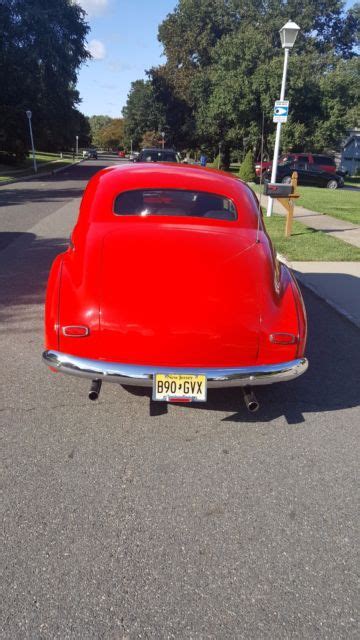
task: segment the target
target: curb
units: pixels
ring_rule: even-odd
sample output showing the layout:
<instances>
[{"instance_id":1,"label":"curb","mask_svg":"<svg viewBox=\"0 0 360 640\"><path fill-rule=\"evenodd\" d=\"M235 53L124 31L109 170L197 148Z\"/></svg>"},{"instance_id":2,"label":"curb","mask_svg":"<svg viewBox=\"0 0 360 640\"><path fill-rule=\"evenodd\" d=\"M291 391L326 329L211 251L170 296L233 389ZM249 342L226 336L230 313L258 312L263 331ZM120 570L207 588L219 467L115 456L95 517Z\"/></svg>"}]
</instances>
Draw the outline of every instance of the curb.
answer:
<instances>
[{"instance_id":1,"label":"curb","mask_svg":"<svg viewBox=\"0 0 360 640\"><path fill-rule=\"evenodd\" d=\"M299 271L292 267L292 263L286 259L286 257L277 252L276 258L281 262L287 266L295 275L297 280L301 282L303 286L304 286L310 290L319 298L325 302L335 310L339 314L343 316L358 328L360 328L360 323L359 319L351 314L346 310L331 299L325 295L315 286L311 283L307 282L306 274Z\"/></svg>"},{"instance_id":2,"label":"curb","mask_svg":"<svg viewBox=\"0 0 360 640\"><path fill-rule=\"evenodd\" d=\"M33 180L41 178L50 177L54 175L72 167L79 164L86 159L80 159L78 161L50 171L45 173L40 173L29 176L24 176L20 178L14 179L4 182L0 182L0 188L8 186L8 185L20 182Z\"/></svg>"},{"instance_id":3,"label":"curb","mask_svg":"<svg viewBox=\"0 0 360 640\"><path fill-rule=\"evenodd\" d=\"M312 291L317 297L321 299L334 309L337 313L344 317L358 328L360 328L360 323L359 319L354 316L347 311L331 299L325 296L317 287L310 283L306 282L306 275L294 269L292 269L296 277L304 286Z\"/></svg>"}]
</instances>

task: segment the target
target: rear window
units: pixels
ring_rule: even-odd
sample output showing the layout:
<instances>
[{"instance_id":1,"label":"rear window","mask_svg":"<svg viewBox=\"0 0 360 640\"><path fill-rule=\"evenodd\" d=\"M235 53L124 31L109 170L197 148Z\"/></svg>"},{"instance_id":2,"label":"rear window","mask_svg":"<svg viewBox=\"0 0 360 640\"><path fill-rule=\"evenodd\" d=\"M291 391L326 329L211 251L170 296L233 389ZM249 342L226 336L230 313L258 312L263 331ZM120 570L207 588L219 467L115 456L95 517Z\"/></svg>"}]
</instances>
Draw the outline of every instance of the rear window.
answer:
<instances>
[{"instance_id":1,"label":"rear window","mask_svg":"<svg viewBox=\"0 0 360 640\"><path fill-rule=\"evenodd\" d=\"M141 152L140 157L140 161L145 162L158 162L156 161L163 162L178 162L178 158L175 151L168 151L158 150L145 150Z\"/></svg>"},{"instance_id":2,"label":"rear window","mask_svg":"<svg viewBox=\"0 0 360 640\"><path fill-rule=\"evenodd\" d=\"M319 155L315 155L313 156L314 162L315 164L322 165L326 165L335 166L335 162L334 158L327 156Z\"/></svg>"},{"instance_id":3,"label":"rear window","mask_svg":"<svg viewBox=\"0 0 360 640\"><path fill-rule=\"evenodd\" d=\"M181 190L169 190L145 189L143 190L135 190L123 192L116 197L114 207L114 213L117 215L131 215L146 216L150 215L163 216L182 216L206 218L212 219L233 221L237 219L237 213L234 203L228 198L215 194L204 192Z\"/></svg>"}]
</instances>

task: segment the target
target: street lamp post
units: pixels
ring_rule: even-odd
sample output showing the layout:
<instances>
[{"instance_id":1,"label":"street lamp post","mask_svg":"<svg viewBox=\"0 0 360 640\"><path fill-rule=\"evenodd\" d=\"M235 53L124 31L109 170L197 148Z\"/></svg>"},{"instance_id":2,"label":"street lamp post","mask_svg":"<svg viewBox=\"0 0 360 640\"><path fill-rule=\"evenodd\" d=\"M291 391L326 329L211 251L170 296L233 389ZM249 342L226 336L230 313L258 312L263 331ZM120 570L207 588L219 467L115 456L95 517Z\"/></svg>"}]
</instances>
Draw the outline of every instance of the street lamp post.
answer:
<instances>
[{"instance_id":1,"label":"street lamp post","mask_svg":"<svg viewBox=\"0 0 360 640\"><path fill-rule=\"evenodd\" d=\"M283 72L280 96L280 100L283 101L285 97L286 78L289 54L290 49L294 46L295 41L300 28L297 24L289 20L282 28L279 33L280 33L281 42L282 46L285 50ZM275 141L274 154L272 166L271 183L276 182L276 178L281 134L281 122L277 122L276 136ZM272 197L268 197L267 216L270 217L272 213L273 201Z\"/></svg>"},{"instance_id":2,"label":"street lamp post","mask_svg":"<svg viewBox=\"0 0 360 640\"><path fill-rule=\"evenodd\" d=\"M133 141L131 138L130 142L131 146L130 153L132 156L133 152Z\"/></svg>"},{"instance_id":3,"label":"street lamp post","mask_svg":"<svg viewBox=\"0 0 360 640\"><path fill-rule=\"evenodd\" d=\"M161 132L162 140L162 149L164 149L164 144L165 132L163 131Z\"/></svg>"},{"instance_id":4,"label":"street lamp post","mask_svg":"<svg viewBox=\"0 0 360 640\"><path fill-rule=\"evenodd\" d=\"M76 135L76 158L78 155L78 147L79 137L80 136Z\"/></svg>"},{"instance_id":5,"label":"street lamp post","mask_svg":"<svg viewBox=\"0 0 360 640\"><path fill-rule=\"evenodd\" d=\"M29 125L30 137L32 149L33 163L34 171L36 174L37 170L37 166L35 154L35 150L33 136L32 127L31 122L32 114L31 110L27 110L26 113L28 119Z\"/></svg>"}]
</instances>

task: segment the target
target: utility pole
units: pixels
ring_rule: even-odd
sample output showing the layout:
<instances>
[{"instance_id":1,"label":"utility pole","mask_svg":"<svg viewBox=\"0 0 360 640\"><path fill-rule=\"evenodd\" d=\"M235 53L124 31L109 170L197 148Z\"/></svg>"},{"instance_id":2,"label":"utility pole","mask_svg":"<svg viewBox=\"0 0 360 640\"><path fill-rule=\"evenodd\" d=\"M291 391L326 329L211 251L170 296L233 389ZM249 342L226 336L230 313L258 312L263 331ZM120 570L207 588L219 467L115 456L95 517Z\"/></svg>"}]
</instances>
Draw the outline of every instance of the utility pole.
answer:
<instances>
[{"instance_id":1,"label":"utility pole","mask_svg":"<svg viewBox=\"0 0 360 640\"><path fill-rule=\"evenodd\" d=\"M290 49L293 47L300 27L294 22L288 21L282 28L280 31L280 35L282 46L285 50L282 81L280 96L280 101L284 101L285 95L286 80L289 54ZM276 178L281 134L281 122L278 120L277 125L273 160L272 164L271 183L276 182ZM272 215L273 199L268 196L267 214L268 218Z\"/></svg>"},{"instance_id":2,"label":"utility pole","mask_svg":"<svg viewBox=\"0 0 360 640\"><path fill-rule=\"evenodd\" d=\"M29 125L30 136L32 151L33 162L34 172L37 173L37 166L35 152L34 142L31 122L32 114L31 110L27 110L26 113L28 119Z\"/></svg>"}]
</instances>

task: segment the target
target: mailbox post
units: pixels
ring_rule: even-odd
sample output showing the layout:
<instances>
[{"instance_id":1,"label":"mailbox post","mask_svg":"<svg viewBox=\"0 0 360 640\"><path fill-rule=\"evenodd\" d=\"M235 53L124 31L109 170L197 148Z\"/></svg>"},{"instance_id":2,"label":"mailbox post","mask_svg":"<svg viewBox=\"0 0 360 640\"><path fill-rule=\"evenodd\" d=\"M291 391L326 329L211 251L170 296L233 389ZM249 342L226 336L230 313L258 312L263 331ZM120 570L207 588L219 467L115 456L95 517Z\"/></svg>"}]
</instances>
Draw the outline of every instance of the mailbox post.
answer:
<instances>
[{"instance_id":1,"label":"mailbox post","mask_svg":"<svg viewBox=\"0 0 360 640\"><path fill-rule=\"evenodd\" d=\"M293 172L291 179L291 184L273 183L265 183L264 193L271 199L271 203L275 198L286 210L287 214L286 214L285 237L289 237L291 235L292 229L294 205L294 199L300 198L300 194L297 191L297 182L298 176L297 172Z\"/></svg>"}]
</instances>

